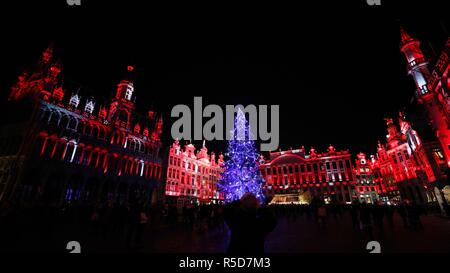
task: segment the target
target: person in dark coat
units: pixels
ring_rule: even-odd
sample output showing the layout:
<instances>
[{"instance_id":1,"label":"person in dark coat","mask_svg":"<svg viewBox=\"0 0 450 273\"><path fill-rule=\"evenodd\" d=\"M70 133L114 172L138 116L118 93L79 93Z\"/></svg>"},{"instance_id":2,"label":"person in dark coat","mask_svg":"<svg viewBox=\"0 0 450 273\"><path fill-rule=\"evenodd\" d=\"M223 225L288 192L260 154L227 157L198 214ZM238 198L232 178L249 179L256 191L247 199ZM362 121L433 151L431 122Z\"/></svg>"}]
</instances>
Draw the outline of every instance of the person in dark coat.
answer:
<instances>
[{"instance_id":1,"label":"person in dark coat","mask_svg":"<svg viewBox=\"0 0 450 273\"><path fill-rule=\"evenodd\" d=\"M408 202L408 200L405 200L399 205L397 210L402 219L403 224L404 228L408 228L409 227L408 218L407 212L406 205Z\"/></svg>"},{"instance_id":2,"label":"person in dark coat","mask_svg":"<svg viewBox=\"0 0 450 273\"><path fill-rule=\"evenodd\" d=\"M358 199L356 199L352 201L352 204L350 208L350 212L352 221L352 226L354 230L359 230L360 228L359 211L360 207L359 209L360 204Z\"/></svg>"},{"instance_id":3,"label":"person in dark coat","mask_svg":"<svg viewBox=\"0 0 450 273\"><path fill-rule=\"evenodd\" d=\"M408 217L408 221L412 230L423 230L423 226L420 219L420 207L415 204L408 203L408 204L406 207Z\"/></svg>"},{"instance_id":4,"label":"person in dark coat","mask_svg":"<svg viewBox=\"0 0 450 273\"><path fill-rule=\"evenodd\" d=\"M375 202L375 203L373 206L373 217L375 225L376 225L381 232L384 230L384 217L385 213L384 208L379 202Z\"/></svg>"},{"instance_id":5,"label":"person in dark coat","mask_svg":"<svg viewBox=\"0 0 450 273\"><path fill-rule=\"evenodd\" d=\"M373 233L372 218L372 212L370 207L364 202L361 204L360 211L360 219L362 227L362 229L365 233L369 241L374 239Z\"/></svg>"},{"instance_id":6,"label":"person in dark coat","mask_svg":"<svg viewBox=\"0 0 450 273\"><path fill-rule=\"evenodd\" d=\"M247 193L238 201L234 202L225 209L225 221L231 232L231 236L228 249L228 253L233 254L260 254L264 253L264 244L265 236L275 228L277 224L276 218L267 207L260 207L258 200L252 193Z\"/></svg>"},{"instance_id":7,"label":"person in dark coat","mask_svg":"<svg viewBox=\"0 0 450 273\"><path fill-rule=\"evenodd\" d=\"M385 205L386 217L388 221L389 226L392 228L394 227L394 210L393 206L390 205L388 206Z\"/></svg>"}]
</instances>

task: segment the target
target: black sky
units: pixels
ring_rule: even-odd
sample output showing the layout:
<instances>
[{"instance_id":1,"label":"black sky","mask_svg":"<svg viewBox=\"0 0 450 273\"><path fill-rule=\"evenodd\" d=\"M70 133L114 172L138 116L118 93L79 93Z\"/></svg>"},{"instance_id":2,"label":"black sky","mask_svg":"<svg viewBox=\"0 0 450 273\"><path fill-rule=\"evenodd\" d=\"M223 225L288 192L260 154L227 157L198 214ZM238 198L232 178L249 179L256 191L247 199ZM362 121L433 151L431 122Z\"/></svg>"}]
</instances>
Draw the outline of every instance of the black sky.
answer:
<instances>
[{"instance_id":1,"label":"black sky","mask_svg":"<svg viewBox=\"0 0 450 273\"><path fill-rule=\"evenodd\" d=\"M364 0L305 3L300 6L257 6L245 7L229 3L218 6L179 6L174 3L166 7L154 6L148 1L82 1L82 7L67 7L63 1L17 2L12 7L2 6L1 28L2 32L2 51L0 87L3 102L10 86L23 70L34 65L43 50L52 40L62 61L64 77L70 82L76 82L84 86L82 93L97 96L99 103L109 97L123 74L126 64L136 65L136 91L138 110L144 114L151 106L165 115L165 143L169 143L170 124L175 120L169 118L171 107L179 103L192 105L194 96L203 96L205 104L280 104L280 118L281 148L305 146L323 150L331 143L339 149L349 148L354 154L360 151L373 152L378 139L383 140L386 133L383 118L396 115L402 107L415 107L410 101L414 92L413 80L406 75L406 63L399 49L399 24L403 25L412 36L422 39L424 51L433 59L432 48L439 53L446 41L445 29L450 27L444 13L445 7L438 2L431 5L425 1L398 1L394 4L382 2L382 7L369 7ZM213 150L224 149L224 143L209 144Z\"/></svg>"}]
</instances>

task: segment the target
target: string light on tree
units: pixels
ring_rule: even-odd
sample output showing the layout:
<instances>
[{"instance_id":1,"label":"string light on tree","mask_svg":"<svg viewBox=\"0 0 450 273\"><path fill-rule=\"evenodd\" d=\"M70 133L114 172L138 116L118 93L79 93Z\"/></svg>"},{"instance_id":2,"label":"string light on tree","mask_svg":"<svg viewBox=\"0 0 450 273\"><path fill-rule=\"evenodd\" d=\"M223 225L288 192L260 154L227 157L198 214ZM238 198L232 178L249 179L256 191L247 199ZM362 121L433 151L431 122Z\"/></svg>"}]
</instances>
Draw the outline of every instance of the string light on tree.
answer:
<instances>
[{"instance_id":1,"label":"string light on tree","mask_svg":"<svg viewBox=\"0 0 450 273\"><path fill-rule=\"evenodd\" d=\"M234 122L234 128L231 132L231 137L228 145L228 149L226 154L227 158L224 164L224 170L221 179L218 184L220 190L224 193L225 199L228 202L240 199L245 193L249 192L255 195L260 201L264 200L262 188L264 181L259 174L259 162L258 164L259 155L256 150L255 143L252 139L252 135L244 113L239 107Z\"/></svg>"}]
</instances>

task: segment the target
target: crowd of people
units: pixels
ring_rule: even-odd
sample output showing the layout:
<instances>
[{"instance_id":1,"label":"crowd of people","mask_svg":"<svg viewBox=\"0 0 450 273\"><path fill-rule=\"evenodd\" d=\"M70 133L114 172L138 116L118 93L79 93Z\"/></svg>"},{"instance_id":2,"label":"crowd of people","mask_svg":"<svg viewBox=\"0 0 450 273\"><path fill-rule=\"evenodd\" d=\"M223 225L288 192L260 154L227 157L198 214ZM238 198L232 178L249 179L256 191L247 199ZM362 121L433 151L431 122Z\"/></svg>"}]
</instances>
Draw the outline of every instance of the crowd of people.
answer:
<instances>
[{"instance_id":1,"label":"crowd of people","mask_svg":"<svg viewBox=\"0 0 450 273\"><path fill-rule=\"evenodd\" d=\"M187 202L181 205L175 203L152 207L137 202L128 204L95 204L73 203L61 205L55 204L34 204L28 203L16 204L9 202L3 202L0 206L0 250L9 250L21 247L21 242L27 242L37 237L43 240L51 240L57 234L70 233L82 238L122 239L127 248L142 248L144 234L150 229L177 229L195 232L207 232L211 230L218 230L222 232L231 231L231 237L229 251L234 252L238 249L245 248L246 243L249 239L255 247L247 252L261 252L265 236L276 227L277 219L285 218L289 221L296 221L300 216L316 223L319 229L326 229L328 221L332 219L339 220L345 213L350 214L353 229L361 231L366 235L368 240L372 240L374 229L383 230L385 225L394 226L394 214L399 214L405 228L413 230L422 230L423 226L420 219L421 215L426 214L429 210L413 204L406 200L395 206L388 206L380 203L368 204L355 201L350 205L326 204L321 198L314 198L309 205L286 204L282 205L261 205L256 202L254 197L247 197L241 200L227 205L198 205Z\"/></svg>"},{"instance_id":2,"label":"crowd of people","mask_svg":"<svg viewBox=\"0 0 450 273\"><path fill-rule=\"evenodd\" d=\"M439 209L435 206L416 205L407 200L405 200L395 205L389 205L385 204L380 201L372 204L355 200L350 204L334 204L336 203L326 204L321 198L314 198L309 205L298 205L292 204L274 205L273 207L276 215L286 217L288 221L295 221L299 217L305 216L308 220L314 220L319 230L327 230L327 223L331 220L341 221L345 214L349 214L351 218L351 228L357 232L362 232L368 241L375 240L374 231L382 233L388 228L392 230L395 224L394 217L397 214L401 220L403 228L412 231L422 231L424 227L421 220L421 216L433 213L439 214Z\"/></svg>"},{"instance_id":3,"label":"crowd of people","mask_svg":"<svg viewBox=\"0 0 450 273\"><path fill-rule=\"evenodd\" d=\"M113 238L122 238L128 247L138 248L141 247L144 228L151 220L152 210L150 207L140 203L122 204L114 204L110 203L102 204L91 204L74 202L62 204L23 203L17 204L5 200L0 206L0 250L23 250L25 242L30 247L43 241L50 242L56 239L58 235L67 235L66 237L89 239L94 237L104 239Z\"/></svg>"},{"instance_id":4,"label":"crowd of people","mask_svg":"<svg viewBox=\"0 0 450 273\"><path fill-rule=\"evenodd\" d=\"M211 228L217 227L222 230L224 229L224 206L212 204L210 205L197 205L190 202L186 202L180 206L174 203L170 204L166 203L161 209L160 218L162 226L175 227L176 226L190 230L199 231L205 231Z\"/></svg>"}]
</instances>

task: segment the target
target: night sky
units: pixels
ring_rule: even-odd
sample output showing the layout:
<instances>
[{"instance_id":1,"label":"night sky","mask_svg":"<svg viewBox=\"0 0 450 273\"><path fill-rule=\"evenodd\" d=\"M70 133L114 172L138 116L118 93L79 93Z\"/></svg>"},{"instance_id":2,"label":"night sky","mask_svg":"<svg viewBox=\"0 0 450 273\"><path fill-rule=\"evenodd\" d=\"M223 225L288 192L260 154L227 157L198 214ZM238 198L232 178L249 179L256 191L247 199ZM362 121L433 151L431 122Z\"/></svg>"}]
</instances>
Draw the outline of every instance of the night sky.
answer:
<instances>
[{"instance_id":1,"label":"night sky","mask_svg":"<svg viewBox=\"0 0 450 273\"><path fill-rule=\"evenodd\" d=\"M406 73L406 63L399 49L399 29L400 23L413 36L422 40L423 49L433 61L433 51L440 53L445 42L450 25L440 4L425 6L426 2L395 1L397 6L382 1L382 7L367 6L365 0L343 1L320 1L316 5L304 3L300 6L234 6L230 3L214 6L153 6L147 1L98 2L82 0L82 7L67 7L64 1L40 1L16 3L14 7L2 6L3 14L0 18L2 37L2 51L0 89L3 104L11 86L22 71L33 66L46 46L53 41L61 59L65 81L82 85L82 95L95 95L98 104L110 97L129 64L135 65L136 77L135 88L138 111L144 114L152 107L165 116L165 144L170 144L171 108L177 104L193 105L193 96L203 96L204 104L280 104L280 148L314 147L320 151L332 144L338 149L350 149L353 154L362 151L373 154L378 140L383 140L387 134L383 118L388 116L397 117L397 110L417 107L412 99L414 92L413 80ZM218 151L225 148L225 143L216 142L209 144L210 149Z\"/></svg>"}]
</instances>

